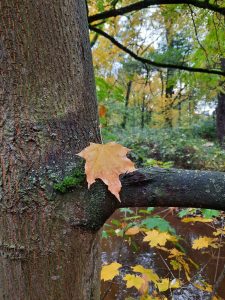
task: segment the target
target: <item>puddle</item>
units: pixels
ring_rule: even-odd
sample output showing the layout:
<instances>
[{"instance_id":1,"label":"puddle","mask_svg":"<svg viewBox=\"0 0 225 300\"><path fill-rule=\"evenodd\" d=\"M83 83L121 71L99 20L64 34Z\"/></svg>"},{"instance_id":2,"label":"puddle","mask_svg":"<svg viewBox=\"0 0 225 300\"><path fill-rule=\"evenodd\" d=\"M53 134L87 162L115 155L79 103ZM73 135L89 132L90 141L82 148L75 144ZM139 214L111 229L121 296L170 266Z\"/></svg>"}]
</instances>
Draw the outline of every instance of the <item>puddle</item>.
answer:
<instances>
[{"instance_id":1,"label":"puddle","mask_svg":"<svg viewBox=\"0 0 225 300\"><path fill-rule=\"evenodd\" d=\"M127 289L124 282L121 278L121 275L123 276L131 270L129 266L134 266L139 264L146 268L152 268L159 276L172 278L167 262L167 257L161 252L152 248L146 243L142 241L143 237L139 234L135 236L135 242L138 248L138 249L135 253L128 243L120 237L112 237L102 240L102 264L108 264L116 260L124 267L121 269L120 276L118 276L111 282L102 282L102 293L101 300L123 300L127 297L133 297L134 299L138 299L139 295L135 289ZM222 270L225 263L225 247L218 249L214 249L210 247L210 253L202 252L198 250L193 250L191 246L193 239L203 236L212 236L213 228L208 224L196 222L195 224L181 222L177 216L169 214L165 219L170 222L171 226L176 230L177 235L180 235L184 239L181 243L187 254L192 260L198 264L200 270L191 271L191 276L197 274L195 278L198 279L203 278L210 284L214 283L215 275L217 279ZM179 300L207 300L209 294L196 288L186 280L186 278L183 273L180 278L185 284L179 289L173 290L173 296L169 293L165 294L168 299ZM223 299L225 299L225 281L224 279L218 291L219 296ZM118 211L117 210L107 222L109 225L112 219L120 219L125 216ZM160 209L157 209L157 214L163 217L164 208ZM218 260L218 252L220 257Z\"/></svg>"}]
</instances>

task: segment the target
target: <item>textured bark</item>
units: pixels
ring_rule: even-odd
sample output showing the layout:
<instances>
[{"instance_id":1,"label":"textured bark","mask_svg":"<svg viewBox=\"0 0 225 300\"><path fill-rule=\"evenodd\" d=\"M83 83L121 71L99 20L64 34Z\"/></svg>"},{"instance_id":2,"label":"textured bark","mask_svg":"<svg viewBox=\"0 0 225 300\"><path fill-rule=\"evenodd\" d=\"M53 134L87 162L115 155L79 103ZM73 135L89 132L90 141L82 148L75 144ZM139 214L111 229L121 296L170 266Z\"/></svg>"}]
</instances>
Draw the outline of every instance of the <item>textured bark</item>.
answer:
<instances>
[{"instance_id":1,"label":"textured bark","mask_svg":"<svg viewBox=\"0 0 225 300\"><path fill-rule=\"evenodd\" d=\"M2 250L0 260L0 299L34 300L39 299L98 299L99 287L99 256L99 236L96 232L76 230L71 220L83 214L74 204L79 202L82 197L77 198L73 195L73 201L67 201L67 206L63 205L66 200L59 197L54 200L53 184L62 178L78 165L78 158L74 155L91 142L100 142L97 118L97 109L85 4L84 0L62 0L46 1L26 0L22 1L2 0L0 4L0 26L1 30L0 49L1 72L0 81L0 202L1 215L0 246Z\"/></svg>"},{"instance_id":2,"label":"textured bark","mask_svg":"<svg viewBox=\"0 0 225 300\"><path fill-rule=\"evenodd\" d=\"M100 286L99 273L100 266L98 257L100 257L99 246L99 236L100 232L96 235L85 230L69 227L67 222L60 221L62 220L49 218L43 213L36 214L10 215L5 215L0 218L1 229L0 234L1 241L0 248L1 259L0 268L0 280L1 284L0 295L0 299L20 300L36 300L75 299L73 300L99 299L99 290Z\"/></svg>"},{"instance_id":3,"label":"textured bark","mask_svg":"<svg viewBox=\"0 0 225 300\"><path fill-rule=\"evenodd\" d=\"M121 175L122 189L120 193L121 202L118 201L111 193L107 191L107 187L100 181L92 185L89 191L86 186L81 188L82 193L77 190L72 190L68 196L71 200L73 197L78 198L77 194L84 195L85 199L89 199L90 206L83 200L83 205L85 213L82 218L76 219L72 217L71 221L74 226L83 226L92 230L98 230L117 208L126 207L186 207L207 208L221 210L225 211L225 173L221 172L192 170L172 169L150 168L139 169L133 172ZM69 205L65 197L65 205ZM60 207L59 211L63 210ZM63 211L68 210L64 208Z\"/></svg>"},{"instance_id":4,"label":"textured bark","mask_svg":"<svg viewBox=\"0 0 225 300\"><path fill-rule=\"evenodd\" d=\"M19 204L24 193L29 193L29 198L37 189L39 193L46 189L46 183L65 174L76 165L75 155L91 141L100 141L97 121L97 107L94 90L94 82L85 7L83 0L75 1L28 1L8 1L1 0L1 28L3 29L1 41L1 120L0 135L1 157L1 182L2 190L0 194L1 204L6 204L8 208Z\"/></svg>"},{"instance_id":5,"label":"textured bark","mask_svg":"<svg viewBox=\"0 0 225 300\"><path fill-rule=\"evenodd\" d=\"M208 208L220 210L225 210L225 173L221 172L184 170L152 168L153 169L141 169L132 173L127 174L122 177L122 182L121 203L118 204L119 207L146 207L151 206L156 207L160 206L165 207L175 206L180 207L187 207Z\"/></svg>"}]
</instances>

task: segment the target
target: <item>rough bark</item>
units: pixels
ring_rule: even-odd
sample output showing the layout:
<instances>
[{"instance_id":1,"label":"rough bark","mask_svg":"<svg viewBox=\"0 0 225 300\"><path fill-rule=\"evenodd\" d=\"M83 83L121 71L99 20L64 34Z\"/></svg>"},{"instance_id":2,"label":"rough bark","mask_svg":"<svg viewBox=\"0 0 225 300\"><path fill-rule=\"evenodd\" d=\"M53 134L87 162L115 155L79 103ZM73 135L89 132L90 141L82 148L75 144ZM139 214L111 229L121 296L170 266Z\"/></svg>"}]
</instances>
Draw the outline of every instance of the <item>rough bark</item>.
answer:
<instances>
[{"instance_id":1,"label":"rough bark","mask_svg":"<svg viewBox=\"0 0 225 300\"><path fill-rule=\"evenodd\" d=\"M99 299L99 290L100 286L99 273L100 266L98 257L100 257L99 242L99 234L94 234L90 231L80 229L76 229L68 225L68 223L57 218L53 219L46 216L45 212L34 213L36 214L27 213L20 215L2 215L0 219L1 228L0 235L1 240L0 249L1 260L0 267L0 280L1 284L0 293L0 299L19 300L36 300L75 299L73 300Z\"/></svg>"},{"instance_id":2,"label":"rough bark","mask_svg":"<svg viewBox=\"0 0 225 300\"><path fill-rule=\"evenodd\" d=\"M225 173L221 172L192 170L172 169L150 168L144 168L131 173L121 175L122 189L120 193L121 201L120 203L112 194L107 191L107 187L100 181L92 185L89 191L86 186L73 190L72 188L67 198L72 199L73 197L78 198L77 194L84 195L84 199L90 199L91 204L90 206L83 200L82 206L84 209L83 219L74 216L75 221L74 226L84 226L92 230L98 230L117 208L126 207L169 207L173 206L180 207L186 207L207 208L221 210L225 210Z\"/></svg>"},{"instance_id":3,"label":"rough bark","mask_svg":"<svg viewBox=\"0 0 225 300\"><path fill-rule=\"evenodd\" d=\"M208 208L220 210L225 210L225 173L221 172L204 171L192 170L166 169L152 168L154 169L142 169L123 176L122 181L123 188L121 194L121 203L117 206L124 207L146 207L151 206L155 207L159 206L168 207L172 206L183 207L187 207Z\"/></svg>"},{"instance_id":4,"label":"rough bark","mask_svg":"<svg viewBox=\"0 0 225 300\"><path fill-rule=\"evenodd\" d=\"M1 30L0 49L1 70L0 85L0 215L1 222L0 239L0 283L0 299L34 300L39 299L98 299L99 287L99 235L95 232L74 229L72 218L83 215L76 207L81 198L75 197L65 205L66 198L54 198L53 184L77 167L79 162L75 154L88 145L89 141L100 142L97 118L97 111L91 55L88 33L85 0L68 0L42 1L26 0L22 1L2 0L0 4L0 26Z\"/></svg>"}]
</instances>

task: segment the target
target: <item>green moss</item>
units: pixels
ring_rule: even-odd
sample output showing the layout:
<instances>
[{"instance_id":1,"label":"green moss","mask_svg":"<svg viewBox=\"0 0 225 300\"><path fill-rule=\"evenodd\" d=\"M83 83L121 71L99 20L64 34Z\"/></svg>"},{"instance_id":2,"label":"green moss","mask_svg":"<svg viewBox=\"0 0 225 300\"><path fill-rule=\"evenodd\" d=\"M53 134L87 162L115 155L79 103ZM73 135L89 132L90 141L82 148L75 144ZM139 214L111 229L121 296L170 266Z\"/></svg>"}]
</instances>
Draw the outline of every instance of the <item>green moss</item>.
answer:
<instances>
[{"instance_id":1,"label":"green moss","mask_svg":"<svg viewBox=\"0 0 225 300\"><path fill-rule=\"evenodd\" d=\"M85 177L85 173L84 175L83 169L79 168L75 168L77 169L74 169L71 175L69 176L64 177L63 180L53 185L53 188L57 191L64 193L68 192L70 189L81 185L82 182L83 184Z\"/></svg>"}]
</instances>

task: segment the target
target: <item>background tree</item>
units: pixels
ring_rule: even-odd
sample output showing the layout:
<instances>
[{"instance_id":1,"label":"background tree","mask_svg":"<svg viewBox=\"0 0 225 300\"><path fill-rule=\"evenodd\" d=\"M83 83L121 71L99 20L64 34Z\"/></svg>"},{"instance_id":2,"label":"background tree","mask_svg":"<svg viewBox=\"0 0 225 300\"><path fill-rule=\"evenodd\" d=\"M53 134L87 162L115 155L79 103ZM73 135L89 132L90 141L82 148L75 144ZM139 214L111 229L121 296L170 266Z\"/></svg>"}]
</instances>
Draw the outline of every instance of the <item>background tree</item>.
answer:
<instances>
[{"instance_id":1,"label":"background tree","mask_svg":"<svg viewBox=\"0 0 225 300\"><path fill-rule=\"evenodd\" d=\"M161 107L162 112L160 118L161 120L163 114L173 119L172 123L176 125L179 118L180 122L181 108L191 111L190 116L194 113L193 107L202 106L205 101L217 107L217 96L215 95L219 93L220 77L212 75L216 69L221 71L220 58L224 56L224 46L222 34L223 30L223 20L224 10L222 2L213 5L206 2L200 3L198 1L170 2L171 5L163 5L156 7L155 4L166 4L166 1L157 1L153 2L145 1L136 2L132 4L125 2L118 2L115 8L111 9L108 2L101 1L103 10L99 13L92 14L90 9L89 23L92 31L102 35L122 50L142 62L158 69L163 67L173 73L173 78L172 82L175 90L182 88L182 93L178 93L175 97L162 97L156 101L162 104L168 102L167 108L172 105L172 111ZM175 42L164 55L160 57L160 44L166 44L166 32L170 32L168 40ZM104 26L98 31L98 21L104 19ZM160 109L155 104L156 116L158 118ZM165 72L161 70L161 75L164 74L161 78L166 77ZM171 83L165 90L168 94ZM90 8L94 7L94 3L90 3ZM172 68L166 68L168 64L172 65ZM112 34L111 28L116 28ZM189 71L191 73L187 73L181 70ZM182 41L178 41L182 35ZM99 45L103 40L99 39ZM183 123L187 122L184 118ZM93 56L96 57L95 51ZM166 87L166 80L164 84Z\"/></svg>"}]
</instances>

